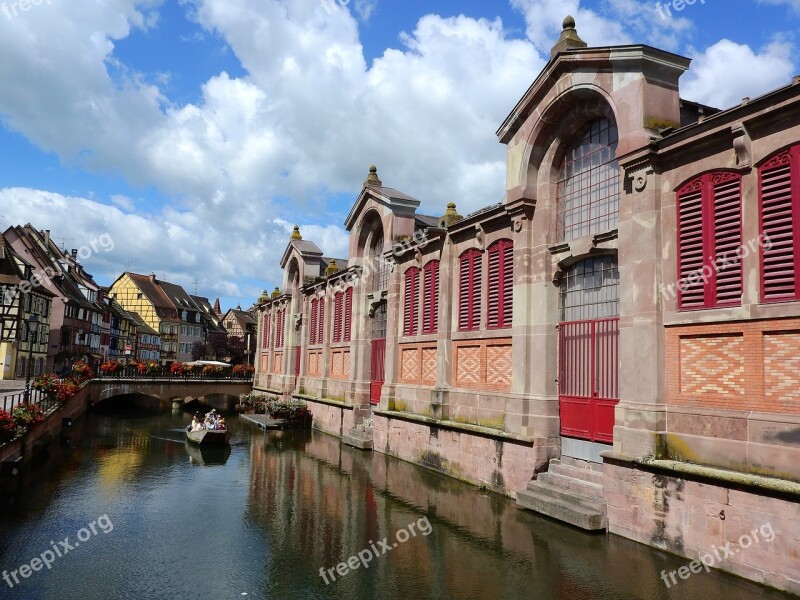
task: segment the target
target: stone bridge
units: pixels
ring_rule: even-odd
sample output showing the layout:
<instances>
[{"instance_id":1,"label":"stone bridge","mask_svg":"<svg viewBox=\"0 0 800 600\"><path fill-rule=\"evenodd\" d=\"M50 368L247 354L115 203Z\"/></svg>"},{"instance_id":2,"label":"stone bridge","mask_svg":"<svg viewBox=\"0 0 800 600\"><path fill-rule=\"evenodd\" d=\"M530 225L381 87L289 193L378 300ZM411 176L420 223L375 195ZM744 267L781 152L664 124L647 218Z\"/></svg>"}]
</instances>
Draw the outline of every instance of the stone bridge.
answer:
<instances>
[{"instance_id":1,"label":"stone bridge","mask_svg":"<svg viewBox=\"0 0 800 600\"><path fill-rule=\"evenodd\" d=\"M142 378L122 379L92 379L87 386L89 407L108 403L125 398L134 399L135 403L164 408L184 405L197 400L219 410L231 410L238 401L239 394L251 393L254 384L250 380L212 379L146 379Z\"/></svg>"}]
</instances>

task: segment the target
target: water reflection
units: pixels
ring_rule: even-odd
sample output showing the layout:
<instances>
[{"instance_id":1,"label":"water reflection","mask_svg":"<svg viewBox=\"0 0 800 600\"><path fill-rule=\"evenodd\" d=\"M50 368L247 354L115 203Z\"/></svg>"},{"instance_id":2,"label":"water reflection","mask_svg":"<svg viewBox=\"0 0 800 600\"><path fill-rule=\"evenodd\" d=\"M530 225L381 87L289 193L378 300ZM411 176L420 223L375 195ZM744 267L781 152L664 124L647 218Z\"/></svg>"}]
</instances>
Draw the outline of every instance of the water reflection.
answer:
<instances>
[{"instance_id":1,"label":"water reflection","mask_svg":"<svg viewBox=\"0 0 800 600\"><path fill-rule=\"evenodd\" d=\"M633 599L702 598L706 600L748 598L776 599L789 597L721 573L698 574L668 590L659 578L662 570L672 571L688 562L615 536L589 535L517 509L512 501L378 453L364 453L341 445L339 439L313 431L263 432L232 419L232 446L204 449L186 444L183 429L192 415L166 413L154 417L135 414L97 415L75 424L71 446L54 446L51 458L26 475L17 493L0 496L6 510L0 510L0 571L16 569L49 547L49 541L71 536L94 519L106 514L115 523L113 532L92 539L53 566L8 589L0 579L0 597L21 599L214 598L347 598L442 598ZM343 576L335 567L366 549L379 547L385 539L391 548ZM412 535L395 547L396 535L424 516L432 526L430 535ZM320 575L320 568L329 573L328 586Z\"/></svg>"}]
</instances>

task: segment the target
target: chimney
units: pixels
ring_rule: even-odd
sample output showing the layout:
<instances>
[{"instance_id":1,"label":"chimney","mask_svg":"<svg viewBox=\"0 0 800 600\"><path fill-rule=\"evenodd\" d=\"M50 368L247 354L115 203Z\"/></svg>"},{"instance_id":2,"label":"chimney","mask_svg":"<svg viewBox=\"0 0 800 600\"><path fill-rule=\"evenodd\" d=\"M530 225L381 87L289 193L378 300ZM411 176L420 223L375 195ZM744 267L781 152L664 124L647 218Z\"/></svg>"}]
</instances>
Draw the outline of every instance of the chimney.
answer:
<instances>
[{"instance_id":1,"label":"chimney","mask_svg":"<svg viewBox=\"0 0 800 600\"><path fill-rule=\"evenodd\" d=\"M44 230L45 242L46 250L49 254L50 242L50 230Z\"/></svg>"},{"instance_id":2,"label":"chimney","mask_svg":"<svg viewBox=\"0 0 800 600\"><path fill-rule=\"evenodd\" d=\"M73 259L77 262L78 249L71 249L71 255Z\"/></svg>"},{"instance_id":3,"label":"chimney","mask_svg":"<svg viewBox=\"0 0 800 600\"><path fill-rule=\"evenodd\" d=\"M155 283L156 279L156 277L155 273L152 273L152 271L149 277L151 281Z\"/></svg>"}]
</instances>

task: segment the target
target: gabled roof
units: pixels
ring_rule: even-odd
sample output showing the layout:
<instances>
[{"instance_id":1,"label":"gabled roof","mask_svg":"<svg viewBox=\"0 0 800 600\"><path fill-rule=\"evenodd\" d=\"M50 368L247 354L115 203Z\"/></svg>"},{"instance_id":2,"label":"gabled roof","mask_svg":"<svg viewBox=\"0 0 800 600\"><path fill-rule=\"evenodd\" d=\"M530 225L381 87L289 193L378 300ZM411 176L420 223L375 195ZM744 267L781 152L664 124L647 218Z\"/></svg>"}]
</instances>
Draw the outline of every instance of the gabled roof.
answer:
<instances>
[{"instance_id":1,"label":"gabled roof","mask_svg":"<svg viewBox=\"0 0 800 600\"><path fill-rule=\"evenodd\" d=\"M394 212L400 214L414 214L421 203L417 199L398 190L388 187L384 187L377 177L377 171L372 166L370 175L346 219L344 224L347 231L351 231L362 212L367 200L372 199L378 203L388 207Z\"/></svg>"},{"instance_id":2,"label":"gabled roof","mask_svg":"<svg viewBox=\"0 0 800 600\"><path fill-rule=\"evenodd\" d=\"M257 323L256 319L248 312L240 309L229 309L224 318L223 321L227 319L228 315L232 315L238 322L240 326L244 329L246 325L256 325Z\"/></svg>"},{"instance_id":3,"label":"gabled roof","mask_svg":"<svg viewBox=\"0 0 800 600\"><path fill-rule=\"evenodd\" d=\"M137 330L137 334L160 335L150 326L149 326L137 312L128 311L128 313L134 322Z\"/></svg>"},{"instance_id":4,"label":"gabled roof","mask_svg":"<svg viewBox=\"0 0 800 600\"><path fill-rule=\"evenodd\" d=\"M187 310L194 312L200 312L200 308L195 303L191 297L182 286L164 281L158 281L159 284L167 297L178 311Z\"/></svg>"},{"instance_id":5,"label":"gabled roof","mask_svg":"<svg viewBox=\"0 0 800 600\"><path fill-rule=\"evenodd\" d=\"M159 316L174 319L178 319L178 313L169 298L162 289L154 274L147 276L130 272L125 272L131 280L142 292L156 309L164 310L164 314L159 314Z\"/></svg>"},{"instance_id":6,"label":"gabled roof","mask_svg":"<svg viewBox=\"0 0 800 600\"><path fill-rule=\"evenodd\" d=\"M292 252L292 250L296 250L306 262L322 256L322 251L314 242L306 240L298 240L292 239L287 245L280 262L281 268L284 268L288 262Z\"/></svg>"}]
</instances>

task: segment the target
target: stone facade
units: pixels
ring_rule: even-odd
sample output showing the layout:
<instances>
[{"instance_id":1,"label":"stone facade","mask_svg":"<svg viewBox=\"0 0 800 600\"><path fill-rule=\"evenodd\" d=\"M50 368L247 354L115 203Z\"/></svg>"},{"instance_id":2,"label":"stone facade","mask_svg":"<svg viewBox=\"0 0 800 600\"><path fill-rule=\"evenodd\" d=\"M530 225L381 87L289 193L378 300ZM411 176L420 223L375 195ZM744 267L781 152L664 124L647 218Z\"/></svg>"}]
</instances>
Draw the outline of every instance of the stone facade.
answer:
<instances>
[{"instance_id":1,"label":"stone facade","mask_svg":"<svg viewBox=\"0 0 800 600\"><path fill-rule=\"evenodd\" d=\"M420 202L383 184L373 168L345 223L351 239L348 260L324 260L318 248L295 233L283 257L284 287L260 300L257 388L308 400L318 429L341 436L354 427L373 428L374 449L515 496L555 458L602 463L609 531L689 557L739 537L744 529L771 524L777 540L715 566L784 589L799 590L800 558L795 551L800 493L798 366L800 335L800 77L779 90L724 111L681 100L678 83L690 60L646 45L587 49L568 20L550 61L496 133L507 148L507 191L502 202L461 218L452 206L439 218L416 214Z\"/></svg>"}]
</instances>

